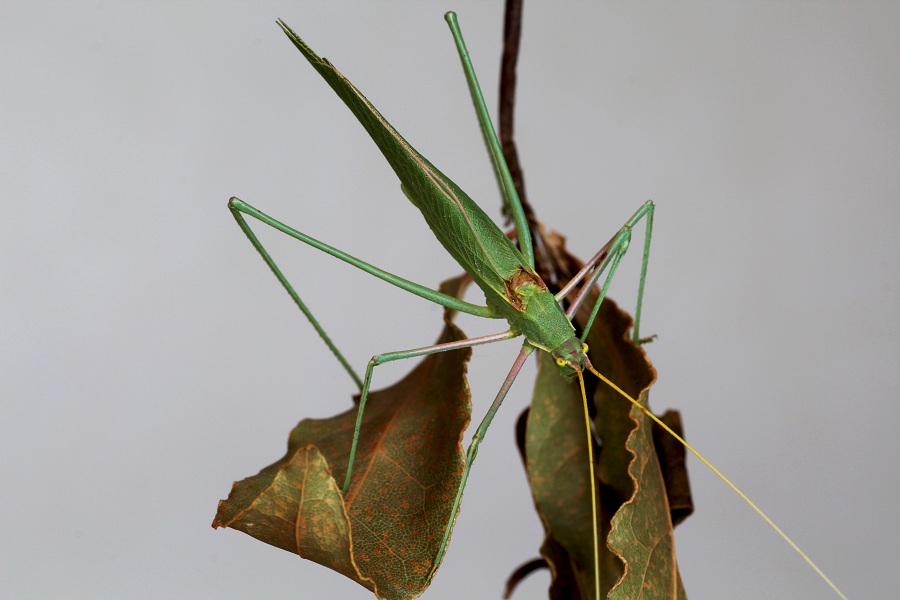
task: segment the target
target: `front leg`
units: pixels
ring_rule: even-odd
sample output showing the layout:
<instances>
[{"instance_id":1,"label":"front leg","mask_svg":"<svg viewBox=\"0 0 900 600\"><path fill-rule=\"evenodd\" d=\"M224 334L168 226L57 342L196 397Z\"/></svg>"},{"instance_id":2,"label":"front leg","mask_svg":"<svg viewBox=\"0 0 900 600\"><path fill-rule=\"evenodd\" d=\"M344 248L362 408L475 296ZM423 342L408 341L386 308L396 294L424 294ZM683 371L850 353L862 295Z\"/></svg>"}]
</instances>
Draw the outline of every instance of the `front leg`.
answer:
<instances>
[{"instance_id":1,"label":"front leg","mask_svg":"<svg viewBox=\"0 0 900 600\"><path fill-rule=\"evenodd\" d=\"M346 497L350 487L352 472L358 445L360 431L374 371L377 366L390 362L428 355L506 340L517 336L511 330L501 333L444 343L411 350L398 351L381 354L372 357L368 364L366 371L362 388L346 475L342 490L342 494Z\"/></svg>"}]
</instances>

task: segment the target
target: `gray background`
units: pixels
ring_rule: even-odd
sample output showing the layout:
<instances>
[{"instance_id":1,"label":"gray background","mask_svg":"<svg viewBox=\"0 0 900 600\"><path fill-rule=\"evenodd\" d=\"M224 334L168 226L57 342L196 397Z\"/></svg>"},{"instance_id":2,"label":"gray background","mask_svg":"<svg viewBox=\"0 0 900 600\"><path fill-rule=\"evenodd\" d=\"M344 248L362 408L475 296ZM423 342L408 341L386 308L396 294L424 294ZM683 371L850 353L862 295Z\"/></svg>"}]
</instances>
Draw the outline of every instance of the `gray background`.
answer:
<instances>
[{"instance_id":1,"label":"gray background","mask_svg":"<svg viewBox=\"0 0 900 600\"><path fill-rule=\"evenodd\" d=\"M491 106L495 106L502 9L501 2L314 3L229 3L3 2L0 6L1 149L0 364L1 595L6 598L367 598L369 594L347 579L240 533L209 528L218 501L237 480L282 456L288 430L303 416L325 417L348 408L353 389L230 219L224 202L236 194L292 225L411 279L432 285L458 271L398 189L396 178L351 116L273 24L280 16L354 81L413 144L495 215L498 197L442 12L457 9ZM784 527L853 598L896 597L900 536L897 443L900 339L900 67L900 3L535 3L526 6L517 133L531 200L546 222L566 233L575 252L587 257L648 197L659 204L643 329L660 337L648 350L661 376L651 397L655 408L679 407L690 439ZM478 457L449 554L426 598L498 597L507 572L536 554L541 535L513 443L512 424L530 394L527 377L511 393ZM830 592L781 541L701 464L690 462L697 513L677 530L678 559L691 598L830 598ZM265 237L337 340L360 368L375 353L427 344L437 335L440 310L295 243ZM477 416L483 414L518 347L512 343L477 351L471 369ZM632 254L612 294L631 303L639 260ZM545 598L546 573L526 581L516 598ZM497 330L497 323L463 322L470 336ZM376 383L385 386L406 369L384 367Z\"/></svg>"}]
</instances>

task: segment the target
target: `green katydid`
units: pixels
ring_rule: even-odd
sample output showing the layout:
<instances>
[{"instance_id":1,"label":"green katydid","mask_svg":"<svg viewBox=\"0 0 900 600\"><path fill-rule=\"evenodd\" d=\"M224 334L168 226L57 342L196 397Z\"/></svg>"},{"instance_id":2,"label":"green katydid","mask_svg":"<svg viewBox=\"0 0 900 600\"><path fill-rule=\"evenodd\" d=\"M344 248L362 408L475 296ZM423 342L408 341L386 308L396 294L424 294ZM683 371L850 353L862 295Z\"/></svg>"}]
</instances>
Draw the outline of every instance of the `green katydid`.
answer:
<instances>
[{"instance_id":1,"label":"green katydid","mask_svg":"<svg viewBox=\"0 0 900 600\"><path fill-rule=\"evenodd\" d=\"M293 229L234 197L228 204L238 224L304 314L359 387L361 394L349 462L343 487L345 495L350 487L360 428L375 368L385 363L524 336L525 341L497 396L477 429L468 450L462 480L453 503L452 515L457 514L467 477L489 425L528 356L537 348L552 354L563 376L578 378L584 390L583 371L588 370L656 421L732 487L813 567L841 598L845 597L818 568L770 519L701 455L638 402L591 366L584 340L598 312L621 259L629 247L632 229L643 220L646 228L633 338L639 344L639 323L655 206L649 201L640 207L616 234L558 294L552 294L534 270L534 256L527 223L481 93L454 14L446 14L460 56L481 127L505 202L513 211L519 249L466 194L407 143L355 87L326 60L315 54L285 23L278 21L283 31L356 116L399 177L404 194L420 210L436 237L485 294L486 305L475 305L396 276ZM378 354L369 361L364 378L360 379L289 283L251 229L243 215L251 217L396 286L445 307L476 316L505 319L510 328L500 333L415 349ZM588 321L579 338L570 320L587 298L587 294L605 273L605 279ZM595 597L599 598L596 498L592 487ZM439 566L449 540L452 516L433 564ZM589 453L592 445L585 399L585 421ZM565 313L559 304L573 296ZM593 456L589 461L593 481Z\"/></svg>"}]
</instances>

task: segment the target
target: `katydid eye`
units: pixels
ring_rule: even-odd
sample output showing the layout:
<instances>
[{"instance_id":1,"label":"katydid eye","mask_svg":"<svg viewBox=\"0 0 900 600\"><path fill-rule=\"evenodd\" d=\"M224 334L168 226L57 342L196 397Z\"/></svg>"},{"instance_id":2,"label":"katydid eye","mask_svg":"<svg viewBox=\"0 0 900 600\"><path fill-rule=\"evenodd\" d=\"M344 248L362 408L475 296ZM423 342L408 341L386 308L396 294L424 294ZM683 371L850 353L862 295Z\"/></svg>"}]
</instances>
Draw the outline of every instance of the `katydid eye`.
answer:
<instances>
[{"instance_id":1,"label":"katydid eye","mask_svg":"<svg viewBox=\"0 0 900 600\"><path fill-rule=\"evenodd\" d=\"M585 354L587 354L589 349L588 345L586 343L582 343L582 352Z\"/></svg>"},{"instance_id":2,"label":"katydid eye","mask_svg":"<svg viewBox=\"0 0 900 600\"><path fill-rule=\"evenodd\" d=\"M563 358L560 357L556 358L556 363L559 367L563 367L567 365L567 361Z\"/></svg>"}]
</instances>

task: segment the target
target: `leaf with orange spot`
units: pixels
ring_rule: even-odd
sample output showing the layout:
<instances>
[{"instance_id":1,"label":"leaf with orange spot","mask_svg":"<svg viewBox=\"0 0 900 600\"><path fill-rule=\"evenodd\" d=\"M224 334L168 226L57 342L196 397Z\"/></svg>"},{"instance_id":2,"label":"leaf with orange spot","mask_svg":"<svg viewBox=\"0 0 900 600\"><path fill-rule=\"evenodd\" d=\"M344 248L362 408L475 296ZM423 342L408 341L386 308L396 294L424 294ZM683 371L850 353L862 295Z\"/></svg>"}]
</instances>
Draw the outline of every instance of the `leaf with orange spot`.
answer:
<instances>
[{"instance_id":1,"label":"leaf with orange spot","mask_svg":"<svg viewBox=\"0 0 900 600\"><path fill-rule=\"evenodd\" d=\"M212 527L230 527L338 571L373 591L379 599L415 598L425 590L439 565L433 564L446 529L452 528L451 509L465 463L460 439L471 415L470 395L465 376L469 348L427 356L410 374L389 388L369 394L351 485L344 499L339 484L345 477L357 409L353 408L330 419L301 421L290 434L287 455L256 475L235 483L227 500L221 501ZM438 342L458 341L466 336L448 321Z\"/></svg>"}]
</instances>

